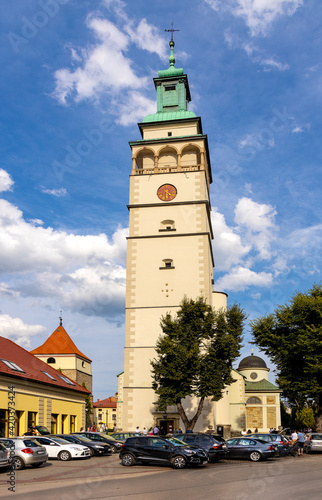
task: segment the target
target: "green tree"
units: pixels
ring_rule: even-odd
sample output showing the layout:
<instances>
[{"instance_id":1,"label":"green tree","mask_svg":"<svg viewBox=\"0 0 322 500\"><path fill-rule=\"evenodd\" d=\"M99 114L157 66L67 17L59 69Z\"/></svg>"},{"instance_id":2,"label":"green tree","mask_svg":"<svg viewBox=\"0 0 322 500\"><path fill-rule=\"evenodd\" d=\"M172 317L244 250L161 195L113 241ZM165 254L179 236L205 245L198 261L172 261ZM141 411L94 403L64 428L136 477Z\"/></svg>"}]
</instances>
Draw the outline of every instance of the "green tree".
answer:
<instances>
[{"instance_id":1,"label":"green tree","mask_svg":"<svg viewBox=\"0 0 322 500\"><path fill-rule=\"evenodd\" d=\"M93 412L92 401L92 396L93 395L89 394L85 397L85 403L86 421L86 428L87 430L87 426L90 424L91 420L91 416ZM83 382L82 385L86 390L87 388L85 382Z\"/></svg>"},{"instance_id":2,"label":"green tree","mask_svg":"<svg viewBox=\"0 0 322 500\"><path fill-rule=\"evenodd\" d=\"M296 410L295 419L295 427L298 429L304 429L315 428L315 421L314 412L312 408L306 407L302 407L304 408L298 409Z\"/></svg>"},{"instance_id":3,"label":"green tree","mask_svg":"<svg viewBox=\"0 0 322 500\"><path fill-rule=\"evenodd\" d=\"M254 341L266 354L277 367L278 375L277 381L279 386L283 391L283 395L299 409L307 406L316 408L316 425L317 429L322 429L322 290L321 285L314 285L308 292L295 294L288 305L278 306L274 313L252 321L251 325Z\"/></svg>"},{"instance_id":4,"label":"green tree","mask_svg":"<svg viewBox=\"0 0 322 500\"><path fill-rule=\"evenodd\" d=\"M157 409L164 411L168 405L176 405L181 418L187 430L193 430L196 422L201 413L205 398L210 397L214 402L222 398L224 387L231 384L234 380L231 373L232 363L239 355L242 339L243 327L246 315L236 304L226 310L215 312L212 307L206 304L203 298L199 298L195 301L184 298L178 311L174 318L169 314L161 318L161 325L163 333L158 340L156 346L157 359L152 361L153 388L158 396ZM187 416L182 401L189 396L194 396L199 399L196 413L190 420Z\"/></svg>"}]
</instances>

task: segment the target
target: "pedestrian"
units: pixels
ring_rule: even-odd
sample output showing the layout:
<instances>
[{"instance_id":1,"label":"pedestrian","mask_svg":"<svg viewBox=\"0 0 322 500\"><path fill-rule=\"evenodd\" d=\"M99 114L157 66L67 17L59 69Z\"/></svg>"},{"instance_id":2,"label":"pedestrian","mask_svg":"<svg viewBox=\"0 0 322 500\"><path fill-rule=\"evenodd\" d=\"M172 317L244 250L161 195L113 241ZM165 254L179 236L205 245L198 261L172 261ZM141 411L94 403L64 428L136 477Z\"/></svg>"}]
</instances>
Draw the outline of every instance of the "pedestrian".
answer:
<instances>
[{"instance_id":1,"label":"pedestrian","mask_svg":"<svg viewBox=\"0 0 322 500\"><path fill-rule=\"evenodd\" d=\"M153 435L153 429L151 426L148 431L148 435Z\"/></svg>"},{"instance_id":2,"label":"pedestrian","mask_svg":"<svg viewBox=\"0 0 322 500\"><path fill-rule=\"evenodd\" d=\"M273 428L272 427L269 429L269 433L272 433L273 432Z\"/></svg>"},{"instance_id":3,"label":"pedestrian","mask_svg":"<svg viewBox=\"0 0 322 500\"><path fill-rule=\"evenodd\" d=\"M113 428L113 432L116 432L117 428L116 424L114 424Z\"/></svg>"},{"instance_id":4,"label":"pedestrian","mask_svg":"<svg viewBox=\"0 0 322 500\"><path fill-rule=\"evenodd\" d=\"M241 431L241 435L246 435L247 433L245 428Z\"/></svg>"},{"instance_id":5,"label":"pedestrian","mask_svg":"<svg viewBox=\"0 0 322 500\"><path fill-rule=\"evenodd\" d=\"M33 434L33 432L31 428L27 428L29 429L22 435L27 436L32 436Z\"/></svg>"},{"instance_id":6,"label":"pedestrian","mask_svg":"<svg viewBox=\"0 0 322 500\"><path fill-rule=\"evenodd\" d=\"M140 429L138 425L135 430L135 434L138 435L140 435Z\"/></svg>"},{"instance_id":7,"label":"pedestrian","mask_svg":"<svg viewBox=\"0 0 322 500\"><path fill-rule=\"evenodd\" d=\"M153 434L156 435L160 434L159 433L159 429L157 425L156 425L153 430Z\"/></svg>"},{"instance_id":8,"label":"pedestrian","mask_svg":"<svg viewBox=\"0 0 322 500\"><path fill-rule=\"evenodd\" d=\"M298 456L303 456L303 452L305 439L304 432L303 434L302 430L296 434L298 434Z\"/></svg>"},{"instance_id":9,"label":"pedestrian","mask_svg":"<svg viewBox=\"0 0 322 500\"><path fill-rule=\"evenodd\" d=\"M258 434L258 428L256 428L254 432L256 434Z\"/></svg>"},{"instance_id":10,"label":"pedestrian","mask_svg":"<svg viewBox=\"0 0 322 500\"><path fill-rule=\"evenodd\" d=\"M147 435L147 431L146 427L143 427L142 433L143 435Z\"/></svg>"},{"instance_id":11,"label":"pedestrian","mask_svg":"<svg viewBox=\"0 0 322 500\"><path fill-rule=\"evenodd\" d=\"M84 428L82 426L80 429L80 432L84 432Z\"/></svg>"},{"instance_id":12,"label":"pedestrian","mask_svg":"<svg viewBox=\"0 0 322 500\"><path fill-rule=\"evenodd\" d=\"M296 431L293 431L291 435L292 442L292 446L294 446L294 445L298 440L298 435Z\"/></svg>"},{"instance_id":13,"label":"pedestrian","mask_svg":"<svg viewBox=\"0 0 322 500\"><path fill-rule=\"evenodd\" d=\"M103 422L100 426L100 432L103 433L105 432L105 425Z\"/></svg>"},{"instance_id":14,"label":"pedestrian","mask_svg":"<svg viewBox=\"0 0 322 500\"><path fill-rule=\"evenodd\" d=\"M248 429L247 434L252 434L252 433L251 429Z\"/></svg>"},{"instance_id":15,"label":"pedestrian","mask_svg":"<svg viewBox=\"0 0 322 500\"><path fill-rule=\"evenodd\" d=\"M96 427L94 423L92 427L92 432L96 432Z\"/></svg>"}]
</instances>

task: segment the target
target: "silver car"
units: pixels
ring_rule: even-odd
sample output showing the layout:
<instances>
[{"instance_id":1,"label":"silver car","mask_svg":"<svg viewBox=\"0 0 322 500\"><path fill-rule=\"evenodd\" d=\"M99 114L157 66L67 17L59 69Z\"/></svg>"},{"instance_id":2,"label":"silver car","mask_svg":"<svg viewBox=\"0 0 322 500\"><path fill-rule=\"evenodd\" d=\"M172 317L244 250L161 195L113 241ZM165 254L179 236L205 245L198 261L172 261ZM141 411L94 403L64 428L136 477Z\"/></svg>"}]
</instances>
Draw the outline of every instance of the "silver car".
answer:
<instances>
[{"instance_id":1,"label":"silver car","mask_svg":"<svg viewBox=\"0 0 322 500\"><path fill-rule=\"evenodd\" d=\"M9 451L5 446L4 444L0 442L0 468L4 467L8 467L9 465L10 452Z\"/></svg>"},{"instance_id":2,"label":"silver car","mask_svg":"<svg viewBox=\"0 0 322 500\"><path fill-rule=\"evenodd\" d=\"M312 452L318 451L322 452L322 433L307 433L305 436L304 449L307 453Z\"/></svg>"},{"instance_id":3,"label":"silver car","mask_svg":"<svg viewBox=\"0 0 322 500\"><path fill-rule=\"evenodd\" d=\"M35 468L40 466L48 460L48 455L45 448L41 446L36 441L32 440L27 437L20 437L16 438L0 438L0 442L4 444L10 453L10 459L13 459L15 465L15 469L18 470L22 469L28 465L30 465Z\"/></svg>"}]
</instances>

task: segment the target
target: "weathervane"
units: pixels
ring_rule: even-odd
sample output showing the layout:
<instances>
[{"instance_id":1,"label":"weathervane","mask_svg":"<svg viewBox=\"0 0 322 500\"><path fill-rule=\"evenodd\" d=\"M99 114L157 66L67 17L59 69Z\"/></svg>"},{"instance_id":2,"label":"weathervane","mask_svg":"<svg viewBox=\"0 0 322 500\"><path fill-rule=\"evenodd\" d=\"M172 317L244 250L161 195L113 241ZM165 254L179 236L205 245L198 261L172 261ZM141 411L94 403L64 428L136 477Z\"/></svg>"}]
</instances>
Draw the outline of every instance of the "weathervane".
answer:
<instances>
[{"instance_id":1,"label":"weathervane","mask_svg":"<svg viewBox=\"0 0 322 500\"><path fill-rule=\"evenodd\" d=\"M167 32L171 32L171 42L173 42L173 32L177 31L181 31L178 29L174 29L173 27L173 23L171 23L171 29L166 29L163 31Z\"/></svg>"},{"instance_id":2,"label":"weathervane","mask_svg":"<svg viewBox=\"0 0 322 500\"><path fill-rule=\"evenodd\" d=\"M62 326L62 311L60 311L60 318L59 316L60 322L60 326Z\"/></svg>"}]
</instances>

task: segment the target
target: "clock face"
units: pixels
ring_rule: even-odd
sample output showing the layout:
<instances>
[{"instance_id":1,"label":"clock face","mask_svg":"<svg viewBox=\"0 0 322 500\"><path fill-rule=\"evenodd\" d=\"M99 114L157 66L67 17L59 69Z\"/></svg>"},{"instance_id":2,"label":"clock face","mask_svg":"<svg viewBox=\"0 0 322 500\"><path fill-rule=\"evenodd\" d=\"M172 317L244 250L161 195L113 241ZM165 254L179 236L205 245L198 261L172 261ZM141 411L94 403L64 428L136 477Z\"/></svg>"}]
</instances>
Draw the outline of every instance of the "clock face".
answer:
<instances>
[{"instance_id":1,"label":"clock face","mask_svg":"<svg viewBox=\"0 0 322 500\"><path fill-rule=\"evenodd\" d=\"M250 378L254 379L253 380L257 378L257 376L258 376L256 372L252 372L250 375Z\"/></svg>"},{"instance_id":2,"label":"clock face","mask_svg":"<svg viewBox=\"0 0 322 500\"><path fill-rule=\"evenodd\" d=\"M176 187L170 184L164 184L158 188L157 195L160 200L165 201L170 201L174 199L176 197L177 193Z\"/></svg>"}]
</instances>

